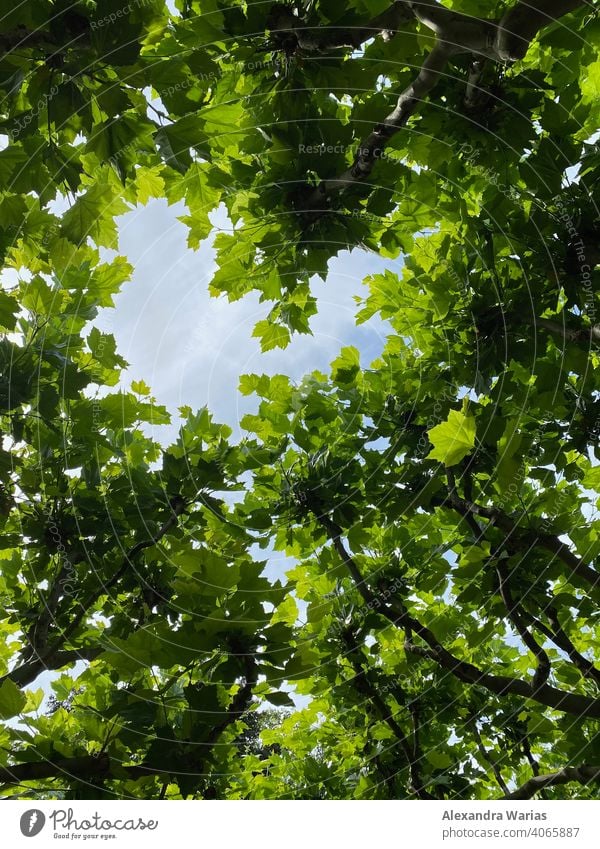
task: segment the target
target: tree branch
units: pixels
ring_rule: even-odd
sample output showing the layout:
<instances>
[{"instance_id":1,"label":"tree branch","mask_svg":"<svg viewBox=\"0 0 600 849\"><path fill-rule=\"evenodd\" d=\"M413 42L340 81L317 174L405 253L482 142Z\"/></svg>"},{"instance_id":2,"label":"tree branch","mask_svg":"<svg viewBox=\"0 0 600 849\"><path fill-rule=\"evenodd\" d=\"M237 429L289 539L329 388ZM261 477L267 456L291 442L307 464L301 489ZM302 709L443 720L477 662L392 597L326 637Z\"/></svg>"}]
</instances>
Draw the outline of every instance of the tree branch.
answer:
<instances>
[{"instance_id":1,"label":"tree branch","mask_svg":"<svg viewBox=\"0 0 600 849\"><path fill-rule=\"evenodd\" d=\"M505 795L509 793L508 787L495 760L486 749L483 743L475 718L472 718L471 727L474 734L478 750L483 760L489 765L500 788Z\"/></svg>"},{"instance_id":2,"label":"tree branch","mask_svg":"<svg viewBox=\"0 0 600 849\"><path fill-rule=\"evenodd\" d=\"M414 619L410 619L415 631L427 644L428 648L405 641L405 650L431 660L465 683L480 686L500 696L511 694L530 699L550 708L581 717L593 717L600 718L600 700L577 694L571 694L547 685L534 689L532 685L522 680L506 676L491 675L483 672L472 664L457 658L439 643L431 631Z\"/></svg>"},{"instance_id":3,"label":"tree branch","mask_svg":"<svg viewBox=\"0 0 600 849\"><path fill-rule=\"evenodd\" d=\"M290 53L300 50L310 53L320 52L335 48L346 47L357 49L367 40L377 35L389 36L399 30L402 24L414 19L414 14L406 0L396 0L391 6L366 24L354 27L324 26L320 23L314 24L295 15L289 6L278 4L271 8L267 21L267 27L276 45Z\"/></svg>"},{"instance_id":4,"label":"tree branch","mask_svg":"<svg viewBox=\"0 0 600 849\"><path fill-rule=\"evenodd\" d=\"M521 745L523 753L531 767L533 773L536 777L540 775L539 765L537 761L534 757L532 753L531 748L527 734L525 734L521 741Z\"/></svg>"},{"instance_id":5,"label":"tree branch","mask_svg":"<svg viewBox=\"0 0 600 849\"><path fill-rule=\"evenodd\" d=\"M566 653L571 661L585 678L592 680L600 687L600 671L594 664L578 651L558 620L558 614L555 608L547 607L547 612L553 628L548 627L536 617L522 608L522 615L526 617L530 624L551 641L560 649Z\"/></svg>"},{"instance_id":6,"label":"tree branch","mask_svg":"<svg viewBox=\"0 0 600 849\"><path fill-rule=\"evenodd\" d=\"M560 337L566 342L573 342L589 344L592 343L600 344L600 325L593 325L589 327L571 328L567 327L564 323L560 323L549 319L541 318L536 318L530 323L534 327L541 327Z\"/></svg>"},{"instance_id":7,"label":"tree branch","mask_svg":"<svg viewBox=\"0 0 600 849\"><path fill-rule=\"evenodd\" d=\"M306 196L300 198L301 212L307 213L321 213L327 210L333 196L351 186L365 182L371 173L377 160L382 157L385 147L392 137L405 125L420 103L435 86L452 52L447 45L437 43L427 57L416 79L400 94L395 107L388 115L360 144L352 164L348 169L336 178L323 181ZM311 215L311 221L317 216Z\"/></svg>"},{"instance_id":8,"label":"tree branch","mask_svg":"<svg viewBox=\"0 0 600 849\"><path fill-rule=\"evenodd\" d=\"M395 108L360 144L352 165L338 177L322 181L315 189L304 188L293 195L294 206L310 224L328 210L333 196L351 186L365 182L390 139L404 126L420 104L436 85L449 59L458 54L470 53L480 62L487 58L500 63L512 62L523 57L537 32L564 14L585 4L584 0L537 0L534 7L521 2L499 21L476 18L448 9L435 0L406 0L406 5L418 20L435 33L435 43L415 79L400 95ZM467 94L472 94L480 73L478 69L475 74L471 73L467 87ZM323 37L313 36L313 50L323 46ZM297 39L297 25L288 19L288 24ZM357 37L362 39L364 34L359 28ZM351 41L352 47L358 44Z\"/></svg>"},{"instance_id":9,"label":"tree branch","mask_svg":"<svg viewBox=\"0 0 600 849\"><path fill-rule=\"evenodd\" d=\"M355 675L354 685L363 695L368 696L380 719L386 723L398 741L408 765L411 781L411 789L419 799L432 799L437 798L426 790L422 780L419 760L420 756L418 745L418 729L413 735L413 741L412 745L400 726L391 713L389 708L379 693L375 685L369 678L368 670L364 668L359 657L360 650L353 633L347 628L342 636L347 649L347 657L353 668Z\"/></svg>"},{"instance_id":10,"label":"tree branch","mask_svg":"<svg viewBox=\"0 0 600 849\"><path fill-rule=\"evenodd\" d=\"M439 798L438 794L428 794L424 787L422 782L420 765L423 758L420 743L420 731L421 727L419 702L415 699L407 706L411 714L413 731L412 736L413 745L412 750L411 770L412 774L412 782L419 794L419 789L427 795L421 796L419 798Z\"/></svg>"},{"instance_id":11,"label":"tree branch","mask_svg":"<svg viewBox=\"0 0 600 849\"><path fill-rule=\"evenodd\" d=\"M134 560L142 551L157 544L178 522L178 518L184 511L186 504L181 500L176 500L171 509L171 514L159 530L156 535L140 542L135 545L127 552L120 568L113 574L111 578L90 594L81 604L81 610L62 633L60 637L50 651L55 651L62 646L75 631L83 619L102 595L108 594L111 588L116 585L128 569L134 566Z\"/></svg>"},{"instance_id":12,"label":"tree branch","mask_svg":"<svg viewBox=\"0 0 600 849\"><path fill-rule=\"evenodd\" d=\"M252 697L252 690L258 678L258 668L254 654L247 657L246 676L227 709L223 720L212 729L206 740L202 744L202 755L200 759L195 753L179 758L177 770L166 764L158 764L147 762L134 765L125 765L111 758L105 753L53 760L48 758L43 761L21 763L0 768L0 783L6 785L48 778L62 778L78 780L88 780L92 778L107 778L133 780L152 775L202 774L207 758L221 735L227 727L239 719L248 710Z\"/></svg>"},{"instance_id":13,"label":"tree branch","mask_svg":"<svg viewBox=\"0 0 600 849\"><path fill-rule=\"evenodd\" d=\"M48 50L55 46L57 42L51 33L45 30L37 30L33 31L24 26L18 26L13 30L0 34L0 51L4 54L8 54L15 50L35 48L34 49Z\"/></svg>"},{"instance_id":14,"label":"tree branch","mask_svg":"<svg viewBox=\"0 0 600 849\"><path fill-rule=\"evenodd\" d=\"M0 683L8 679L18 686L23 687L31 683L43 672L50 670L56 670L73 664L79 661L92 661L105 651L104 647L92 647L69 650L59 651L31 660L19 666L0 678Z\"/></svg>"},{"instance_id":15,"label":"tree branch","mask_svg":"<svg viewBox=\"0 0 600 849\"><path fill-rule=\"evenodd\" d=\"M519 800L531 799L535 794L546 788L563 785L572 782L577 782L586 785L593 782L600 782L600 766L593 766L584 765L577 767L567 767L555 773L534 776L522 785L515 791L505 794L504 799Z\"/></svg>"},{"instance_id":16,"label":"tree branch","mask_svg":"<svg viewBox=\"0 0 600 849\"><path fill-rule=\"evenodd\" d=\"M532 681L532 687L538 688L546 684L551 670L550 660L544 649L539 645L522 620L518 604L513 600L509 582L508 570L504 561L496 556L496 572L498 577L500 594L506 608L508 616L526 646L537 659L537 668Z\"/></svg>"},{"instance_id":17,"label":"tree branch","mask_svg":"<svg viewBox=\"0 0 600 849\"><path fill-rule=\"evenodd\" d=\"M482 106L488 99L485 88L479 86L483 72L485 63L485 59L477 59L472 64L469 71L464 98L464 105L467 110L472 111Z\"/></svg>"},{"instance_id":18,"label":"tree branch","mask_svg":"<svg viewBox=\"0 0 600 849\"><path fill-rule=\"evenodd\" d=\"M539 31L565 15L587 4L581 0L529 0L529 2L519 2L507 12L499 22L495 48L501 60L506 61L512 61L524 58L531 42L536 36Z\"/></svg>"},{"instance_id":19,"label":"tree branch","mask_svg":"<svg viewBox=\"0 0 600 849\"><path fill-rule=\"evenodd\" d=\"M440 500L434 499L431 503L440 506L450 506L465 517L470 514L485 518L507 533L512 538L513 542L525 543L529 546L538 545L555 555L576 575L594 587L600 587L600 573L588 565L571 551L569 547L556 536L520 527L517 521L496 507L482 506L451 495L450 498Z\"/></svg>"},{"instance_id":20,"label":"tree branch","mask_svg":"<svg viewBox=\"0 0 600 849\"><path fill-rule=\"evenodd\" d=\"M388 604L377 604L377 610L397 627L402 627L414 633L425 643L427 647L416 646L407 640L405 644L407 650L428 658L466 684L481 686L500 696L508 694L518 695L554 709L581 717L593 717L600 718L600 700L577 694L567 693L546 684L536 687L523 680L506 676L492 675L484 672L468 661L462 661L445 648L437 639L432 631L409 614L401 601L392 597ZM355 582L358 590L365 601L372 606L375 602L375 597L365 582L356 563L341 541L342 531L333 521L317 515L317 519L328 532L337 551Z\"/></svg>"},{"instance_id":21,"label":"tree branch","mask_svg":"<svg viewBox=\"0 0 600 849\"><path fill-rule=\"evenodd\" d=\"M537 659L538 666L531 685L537 688L547 682L551 669L549 657L527 628L524 618L540 630L557 645L569 654L570 659L586 677L600 680L600 675L591 662L578 653L566 634L561 629L555 614L555 633L548 628L514 601L510 590L508 573L505 563L495 555L500 594L506 607L508 616L527 647ZM478 543L485 535L470 511L463 516L471 528ZM453 469L446 468L450 500L461 500L458 496ZM465 490L470 493L471 488L469 476L466 475L467 484Z\"/></svg>"},{"instance_id":22,"label":"tree branch","mask_svg":"<svg viewBox=\"0 0 600 849\"><path fill-rule=\"evenodd\" d=\"M122 564L112 577L89 595L80 605L80 609L52 645L38 655L36 659L19 666L0 678L0 685L4 680L9 679L21 686L31 683L43 670L60 668L58 664L65 665L79 659L87 659L87 655L91 653L95 658L103 649L95 654L93 649L68 652L60 651L66 642L77 629L82 621L101 596L108 593L112 587L116 585L139 554L144 550L158 543L178 521L186 506L184 500L176 500L171 508L172 512L155 536L134 545L126 554ZM65 663L60 663L63 657L69 658Z\"/></svg>"},{"instance_id":23,"label":"tree branch","mask_svg":"<svg viewBox=\"0 0 600 849\"><path fill-rule=\"evenodd\" d=\"M48 634L51 624L56 618L58 606L62 596L64 587L69 581L70 574L73 567L83 561L81 556L68 555L61 559L61 564L56 578L52 581L47 598L42 597L40 605L41 609L28 632L27 637L29 644L21 653L21 660L25 662L35 655L39 657L47 650Z\"/></svg>"},{"instance_id":24,"label":"tree branch","mask_svg":"<svg viewBox=\"0 0 600 849\"><path fill-rule=\"evenodd\" d=\"M258 680L258 665L254 655L247 655L245 661L245 678L243 683L238 690L227 709L224 719L217 725L213 728L208 737L206 742L212 749L220 736L226 729L230 725L241 718L247 711L250 706L252 699L252 691ZM206 760L206 753L203 759Z\"/></svg>"}]
</instances>

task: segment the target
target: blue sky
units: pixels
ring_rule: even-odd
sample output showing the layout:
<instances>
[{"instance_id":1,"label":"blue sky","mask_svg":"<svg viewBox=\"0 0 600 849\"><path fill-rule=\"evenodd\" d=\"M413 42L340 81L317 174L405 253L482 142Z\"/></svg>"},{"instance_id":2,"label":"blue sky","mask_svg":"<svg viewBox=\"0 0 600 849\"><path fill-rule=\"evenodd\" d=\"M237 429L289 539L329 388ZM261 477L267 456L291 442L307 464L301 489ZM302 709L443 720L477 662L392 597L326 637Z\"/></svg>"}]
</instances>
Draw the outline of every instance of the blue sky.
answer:
<instances>
[{"instance_id":1,"label":"blue sky","mask_svg":"<svg viewBox=\"0 0 600 849\"><path fill-rule=\"evenodd\" d=\"M345 253L331 262L328 281L313 280L313 291L318 299L319 312L312 320L313 335L296 335L286 349L261 353L259 341L251 335L255 324L268 314L269 304L260 304L255 293L231 304L224 298L211 298L207 289L215 267L211 236L194 252L186 246L187 227L176 219L186 211L182 204L168 206L165 200L154 200L119 218L119 253L127 257L134 268L132 279L115 299L115 309L104 310L94 324L115 336L119 352L131 364L121 381L126 387L132 379L143 379L152 389L154 397L175 415L173 428L157 428L153 435L165 444L175 435L177 407L186 404L196 409L206 404L218 420L233 426L235 437L241 435L237 424L245 413L256 408L256 399L242 397L238 392L239 376L246 373L287 373L294 381L316 368L326 372L342 346L353 344L361 351L362 366L366 366L381 353L388 326L377 317L355 328L356 296L367 294L362 279L387 268L399 269L400 261L390 262L362 249ZM213 214L215 227L229 227L223 209Z\"/></svg>"}]
</instances>

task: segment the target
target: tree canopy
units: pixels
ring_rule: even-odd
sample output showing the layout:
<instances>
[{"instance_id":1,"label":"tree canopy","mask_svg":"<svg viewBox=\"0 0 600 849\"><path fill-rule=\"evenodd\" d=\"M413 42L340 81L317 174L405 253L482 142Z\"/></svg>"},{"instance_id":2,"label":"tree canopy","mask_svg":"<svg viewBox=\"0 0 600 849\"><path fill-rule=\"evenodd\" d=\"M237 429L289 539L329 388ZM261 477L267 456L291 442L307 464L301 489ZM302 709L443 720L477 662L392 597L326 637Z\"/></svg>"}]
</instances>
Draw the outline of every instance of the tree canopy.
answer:
<instances>
[{"instance_id":1,"label":"tree canopy","mask_svg":"<svg viewBox=\"0 0 600 849\"><path fill-rule=\"evenodd\" d=\"M575 0L493 3L489 0L307 0L301 3L165 0L27 0L0 19L0 295L1 357L0 549L0 783L9 798L249 798L390 799L595 798L600 780L599 568L600 322L598 318L600 20L592 4ZM263 312L254 330L263 351L287 346L293 333L308 333L319 306L311 287L340 252L367 250L396 261L395 269L369 276L355 312L357 325L376 315L387 322L382 356L365 368L356 347L344 345L326 375L244 374L238 391L256 400L239 440L205 408L167 411L142 380L126 386L116 340L93 325L133 272L118 250L118 216L155 198L185 202L189 247L196 250L212 233L211 212L224 208L233 230L216 234L217 267L209 291L233 301L258 291ZM274 551L293 558L293 567L277 581L263 574ZM178 438L166 447L148 432L180 415Z\"/></svg>"}]
</instances>

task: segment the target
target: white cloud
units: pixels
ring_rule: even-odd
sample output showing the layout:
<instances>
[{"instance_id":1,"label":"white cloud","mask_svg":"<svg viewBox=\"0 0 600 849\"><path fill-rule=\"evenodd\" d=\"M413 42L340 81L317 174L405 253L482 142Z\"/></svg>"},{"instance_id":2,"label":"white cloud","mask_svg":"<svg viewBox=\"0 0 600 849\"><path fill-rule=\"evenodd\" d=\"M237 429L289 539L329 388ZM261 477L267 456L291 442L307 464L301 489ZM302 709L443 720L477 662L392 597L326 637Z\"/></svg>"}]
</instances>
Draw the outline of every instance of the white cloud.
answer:
<instances>
[{"instance_id":1,"label":"white cloud","mask_svg":"<svg viewBox=\"0 0 600 849\"><path fill-rule=\"evenodd\" d=\"M296 380L315 368L325 371L342 346L352 344L361 350L363 365L367 365L380 353L388 326L376 318L358 328L354 326L355 294L366 294L361 280L368 274L390 267L390 263L366 251L347 252L333 261L327 283L313 280L313 290L318 299L319 313L312 320L313 336L295 336L287 349L261 353L259 341L251 335L256 322L267 315L269 305L260 303L255 292L235 302L209 297L208 286L215 268L214 251L208 239L196 253L186 247L187 227L176 219L185 210L181 204L170 207L159 199L120 218L120 250L134 266L133 278L115 300L116 309L103 311L96 324L117 338L118 350L131 363L124 382L143 378L151 387L156 399L174 413L184 403L196 409L206 404L219 420L236 427L241 416L257 405L255 399L242 398L237 391L239 375L250 372L287 374ZM222 211L212 217L217 226L228 227ZM162 440L174 433L159 428L154 435Z\"/></svg>"}]
</instances>

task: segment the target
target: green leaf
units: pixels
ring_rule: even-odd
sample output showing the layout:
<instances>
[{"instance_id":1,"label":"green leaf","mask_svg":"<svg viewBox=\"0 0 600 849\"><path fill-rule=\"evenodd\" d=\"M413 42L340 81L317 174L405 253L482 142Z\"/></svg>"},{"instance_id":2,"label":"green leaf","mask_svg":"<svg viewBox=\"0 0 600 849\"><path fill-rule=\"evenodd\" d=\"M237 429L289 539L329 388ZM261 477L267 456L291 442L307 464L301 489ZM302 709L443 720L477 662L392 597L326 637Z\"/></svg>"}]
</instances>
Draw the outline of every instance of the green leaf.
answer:
<instances>
[{"instance_id":1,"label":"green leaf","mask_svg":"<svg viewBox=\"0 0 600 849\"><path fill-rule=\"evenodd\" d=\"M9 719L19 714L24 708L27 701L26 697L16 685L9 679L5 679L0 686L0 717L3 719Z\"/></svg>"},{"instance_id":2,"label":"green leaf","mask_svg":"<svg viewBox=\"0 0 600 849\"><path fill-rule=\"evenodd\" d=\"M432 428L427 432L431 443L434 447L427 457L438 460L446 466L452 466L458 463L471 452L475 444L476 429L475 418L458 411L451 410L446 421Z\"/></svg>"},{"instance_id":3,"label":"green leaf","mask_svg":"<svg viewBox=\"0 0 600 849\"><path fill-rule=\"evenodd\" d=\"M279 622L289 625L295 625L298 615L298 611L296 603L293 597L290 595L278 606L272 615L271 620L271 624L275 624Z\"/></svg>"},{"instance_id":4,"label":"green leaf","mask_svg":"<svg viewBox=\"0 0 600 849\"><path fill-rule=\"evenodd\" d=\"M150 387L142 380L138 381L132 381L131 388L134 393L142 396L146 396L150 395L151 391Z\"/></svg>"},{"instance_id":5,"label":"green leaf","mask_svg":"<svg viewBox=\"0 0 600 849\"><path fill-rule=\"evenodd\" d=\"M278 707L288 707L295 708L295 703L287 693L279 691L275 691L265 695L264 698L272 704Z\"/></svg>"},{"instance_id":6,"label":"green leaf","mask_svg":"<svg viewBox=\"0 0 600 849\"><path fill-rule=\"evenodd\" d=\"M76 244L84 244L87 238L91 238L99 246L116 249L118 245L116 225L114 221L115 217L127 211L128 207L124 200L116 195L114 189L106 183L94 183L77 199L73 205L64 215L62 221L63 233Z\"/></svg>"},{"instance_id":7,"label":"green leaf","mask_svg":"<svg viewBox=\"0 0 600 849\"><path fill-rule=\"evenodd\" d=\"M256 324L252 335L259 338L262 352L266 352L274 348L286 348L290 341L290 333L288 328L282 325L274 324L268 320L261 320Z\"/></svg>"},{"instance_id":8,"label":"green leaf","mask_svg":"<svg viewBox=\"0 0 600 849\"><path fill-rule=\"evenodd\" d=\"M55 310L60 301L57 295L45 281L41 277L37 276L32 279L30 283L26 284L24 294L22 295L21 302L24 307L36 314L43 315L48 315L52 312L53 304Z\"/></svg>"},{"instance_id":9,"label":"green leaf","mask_svg":"<svg viewBox=\"0 0 600 849\"><path fill-rule=\"evenodd\" d=\"M358 350L353 345L342 348L339 356L332 362L332 379L337 383L341 385L353 383L360 370L360 355Z\"/></svg>"},{"instance_id":10,"label":"green leaf","mask_svg":"<svg viewBox=\"0 0 600 849\"><path fill-rule=\"evenodd\" d=\"M138 203L145 204L152 198L163 197L165 186L164 181L161 175L159 166L152 167L146 167L142 166L136 170L137 196Z\"/></svg>"},{"instance_id":11,"label":"green leaf","mask_svg":"<svg viewBox=\"0 0 600 849\"><path fill-rule=\"evenodd\" d=\"M114 338L111 334L103 334L96 328L92 328L87 339L88 345L95 360L101 365L110 370L117 368L125 368L128 364L121 356L116 353L116 342Z\"/></svg>"},{"instance_id":12,"label":"green leaf","mask_svg":"<svg viewBox=\"0 0 600 849\"><path fill-rule=\"evenodd\" d=\"M18 301L12 296L5 292L0 290L0 325L7 330L14 330L16 323L16 313L18 312L19 306Z\"/></svg>"}]
</instances>

